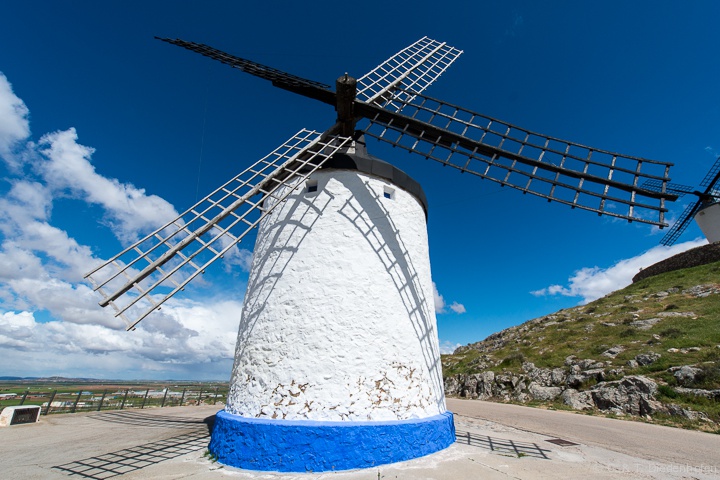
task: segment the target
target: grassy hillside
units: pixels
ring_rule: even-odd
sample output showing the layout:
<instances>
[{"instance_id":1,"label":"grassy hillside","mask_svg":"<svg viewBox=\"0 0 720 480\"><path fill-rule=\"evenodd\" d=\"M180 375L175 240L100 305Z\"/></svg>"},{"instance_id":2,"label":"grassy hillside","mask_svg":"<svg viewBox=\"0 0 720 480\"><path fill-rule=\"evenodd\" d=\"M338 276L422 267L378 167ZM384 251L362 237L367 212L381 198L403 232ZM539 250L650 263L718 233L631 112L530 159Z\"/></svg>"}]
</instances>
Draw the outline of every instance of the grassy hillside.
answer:
<instances>
[{"instance_id":1,"label":"grassy hillside","mask_svg":"<svg viewBox=\"0 0 720 480\"><path fill-rule=\"evenodd\" d=\"M566 358L573 355L580 359L591 359L605 364L605 382L629 375L644 375L659 384L658 400L705 412L715 422L720 422L720 406L717 400L677 392L679 385L673 367L691 365L700 370L693 380L681 387L708 390L720 389L720 261L706 265L670 272L645 279L584 306L564 310L494 334L483 341L459 348L451 355L443 356L443 373L446 378L454 375L478 373L489 370L510 374L522 374L524 362L531 362L540 368L562 368L567 366ZM647 365L638 364L636 357L644 354L656 359ZM579 390L590 388L599 380L590 378Z\"/></svg>"}]
</instances>

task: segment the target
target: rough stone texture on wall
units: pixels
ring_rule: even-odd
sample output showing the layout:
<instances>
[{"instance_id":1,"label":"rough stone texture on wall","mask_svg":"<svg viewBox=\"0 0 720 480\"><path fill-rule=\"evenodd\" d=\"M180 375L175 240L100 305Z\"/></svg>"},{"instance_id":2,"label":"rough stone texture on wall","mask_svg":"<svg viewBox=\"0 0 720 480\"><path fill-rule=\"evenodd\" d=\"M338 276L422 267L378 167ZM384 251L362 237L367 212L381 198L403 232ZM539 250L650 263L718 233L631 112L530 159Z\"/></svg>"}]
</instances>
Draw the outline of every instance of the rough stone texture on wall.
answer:
<instances>
[{"instance_id":1,"label":"rough stone texture on wall","mask_svg":"<svg viewBox=\"0 0 720 480\"><path fill-rule=\"evenodd\" d=\"M644 279L653 276L668 272L702 265L715 262L720 261L720 241L714 243L694 248L673 256L650 266L642 270L633 277L632 281L636 282Z\"/></svg>"},{"instance_id":2,"label":"rough stone texture on wall","mask_svg":"<svg viewBox=\"0 0 720 480\"><path fill-rule=\"evenodd\" d=\"M310 176L317 190L311 191L302 184L291 185L293 192L261 222L258 232L238 336L237 348L226 412L251 418L328 421L393 421L434 416L445 412L445 408L430 268L425 213L417 198L384 179L349 170L322 170Z\"/></svg>"}]
</instances>

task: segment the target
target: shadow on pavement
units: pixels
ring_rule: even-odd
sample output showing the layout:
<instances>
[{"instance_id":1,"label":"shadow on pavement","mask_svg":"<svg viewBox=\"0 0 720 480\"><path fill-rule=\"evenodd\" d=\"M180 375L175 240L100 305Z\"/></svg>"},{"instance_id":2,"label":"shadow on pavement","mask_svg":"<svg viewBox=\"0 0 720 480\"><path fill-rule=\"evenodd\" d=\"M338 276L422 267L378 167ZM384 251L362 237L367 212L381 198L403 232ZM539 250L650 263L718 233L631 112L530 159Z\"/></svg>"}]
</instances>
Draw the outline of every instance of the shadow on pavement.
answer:
<instances>
[{"instance_id":1,"label":"shadow on pavement","mask_svg":"<svg viewBox=\"0 0 720 480\"><path fill-rule=\"evenodd\" d=\"M550 459L546 454L552 451L544 449L534 443L518 442L511 440L495 438L489 436L476 434L460 430L456 430L456 443L463 444L483 448L497 453L508 454L519 457L525 456L544 459Z\"/></svg>"},{"instance_id":2,"label":"shadow on pavement","mask_svg":"<svg viewBox=\"0 0 720 480\"><path fill-rule=\"evenodd\" d=\"M132 472L160 462L187 454L207 447L209 435L205 428L199 428L193 431L167 439L102 455L81 460L62 465L51 467L68 475L91 479L106 479Z\"/></svg>"},{"instance_id":3,"label":"shadow on pavement","mask_svg":"<svg viewBox=\"0 0 720 480\"><path fill-rule=\"evenodd\" d=\"M203 419L188 417L169 416L163 415L150 414L137 411L112 411L114 412L100 413L89 417L95 420L116 423L126 424L135 426L167 428L190 428L204 424L211 428L214 421L214 415Z\"/></svg>"}]
</instances>

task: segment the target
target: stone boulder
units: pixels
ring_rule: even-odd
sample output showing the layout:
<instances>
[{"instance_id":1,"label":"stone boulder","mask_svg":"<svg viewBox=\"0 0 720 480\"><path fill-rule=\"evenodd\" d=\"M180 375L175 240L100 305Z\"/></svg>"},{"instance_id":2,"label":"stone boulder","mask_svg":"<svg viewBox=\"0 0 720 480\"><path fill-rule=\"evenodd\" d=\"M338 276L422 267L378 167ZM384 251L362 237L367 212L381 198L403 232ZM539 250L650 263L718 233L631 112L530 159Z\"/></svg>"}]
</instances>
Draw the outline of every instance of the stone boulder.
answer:
<instances>
[{"instance_id":1,"label":"stone boulder","mask_svg":"<svg viewBox=\"0 0 720 480\"><path fill-rule=\"evenodd\" d=\"M681 406L675 404L671 404L666 406L667 413L671 415L683 417L690 420L699 420L708 421L709 417L703 412L699 412L689 409L682 408Z\"/></svg>"},{"instance_id":2,"label":"stone boulder","mask_svg":"<svg viewBox=\"0 0 720 480\"><path fill-rule=\"evenodd\" d=\"M554 368L551 373L551 385L556 386L560 386L564 385L566 381L567 375L566 371L562 368Z\"/></svg>"},{"instance_id":3,"label":"stone boulder","mask_svg":"<svg viewBox=\"0 0 720 480\"><path fill-rule=\"evenodd\" d=\"M445 377L444 384L445 395L459 395L462 389L463 375L453 375L446 378Z\"/></svg>"},{"instance_id":4,"label":"stone boulder","mask_svg":"<svg viewBox=\"0 0 720 480\"><path fill-rule=\"evenodd\" d=\"M478 380L477 375L473 374L471 375L467 375L464 383L461 390L460 395L461 397L474 399L477 398L477 386Z\"/></svg>"},{"instance_id":5,"label":"stone boulder","mask_svg":"<svg viewBox=\"0 0 720 480\"><path fill-rule=\"evenodd\" d=\"M605 373L603 369L593 369L591 370L587 370L571 374L566 377L566 386L570 388L581 388L584 384L590 380L602 381L605 377Z\"/></svg>"},{"instance_id":6,"label":"stone boulder","mask_svg":"<svg viewBox=\"0 0 720 480\"><path fill-rule=\"evenodd\" d=\"M567 389L562 392L561 397L564 404L569 406L574 409L579 410L586 410L591 409L595 406L590 392L586 391L581 392L573 389Z\"/></svg>"},{"instance_id":7,"label":"stone boulder","mask_svg":"<svg viewBox=\"0 0 720 480\"><path fill-rule=\"evenodd\" d=\"M720 389L709 390L701 389L697 389L681 387L678 387L674 389L678 393L686 395L691 395L703 397L707 398L711 400L720 401Z\"/></svg>"},{"instance_id":8,"label":"stone boulder","mask_svg":"<svg viewBox=\"0 0 720 480\"><path fill-rule=\"evenodd\" d=\"M635 361L641 366L649 365L653 363L658 360L662 356L659 354L654 352L650 352L645 354L640 354L635 357Z\"/></svg>"},{"instance_id":9,"label":"stone boulder","mask_svg":"<svg viewBox=\"0 0 720 480\"><path fill-rule=\"evenodd\" d=\"M477 392L479 399L484 400L493 397L493 387L495 376L494 371L486 371L478 375Z\"/></svg>"},{"instance_id":10,"label":"stone boulder","mask_svg":"<svg viewBox=\"0 0 720 480\"><path fill-rule=\"evenodd\" d=\"M615 358L618 354L625 350L624 346L618 345L617 345L613 347L604 351L601 355L611 358Z\"/></svg>"},{"instance_id":11,"label":"stone boulder","mask_svg":"<svg viewBox=\"0 0 720 480\"><path fill-rule=\"evenodd\" d=\"M590 391L594 404L598 409L643 416L651 414L661 408L662 404L653 398L657 390L657 383L643 376L629 376L617 381L600 383Z\"/></svg>"},{"instance_id":12,"label":"stone boulder","mask_svg":"<svg viewBox=\"0 0 720 480\"><path fill-rule=\"evenodd\" d=\"M523 369L526 373L529 383L535 383L539 385L547 387L563 385L565 382L566 374L564 369L560 368L553 369L553 370L535 367L533 363L528 362L523 365Z\"/></svg>"},{"instance_id":13,"label":"stone boulder","mask_svg":"<svg viewBox=\"0 0 720 480\"><path fill-rule=\"evenodd\" d=\"M694 367L687 365L681 367L674 372L674 376L680 385L684 386L688 386L695 382L696 378L703 371L699 368Z\"/></svg>"},{"instance_id":14,"label":"stone boulder","mask_svg":"<svg viewBox=\"0 0 720 480\"><path fill-rule=\"evenodd\" d=\"M536 400L541 401L551 401L558 397L562 392L562 388L558 387L548 386L544 386L537 383L531 383L528 387L528 391L531 397Z\"/></svg>"}]
</instances>

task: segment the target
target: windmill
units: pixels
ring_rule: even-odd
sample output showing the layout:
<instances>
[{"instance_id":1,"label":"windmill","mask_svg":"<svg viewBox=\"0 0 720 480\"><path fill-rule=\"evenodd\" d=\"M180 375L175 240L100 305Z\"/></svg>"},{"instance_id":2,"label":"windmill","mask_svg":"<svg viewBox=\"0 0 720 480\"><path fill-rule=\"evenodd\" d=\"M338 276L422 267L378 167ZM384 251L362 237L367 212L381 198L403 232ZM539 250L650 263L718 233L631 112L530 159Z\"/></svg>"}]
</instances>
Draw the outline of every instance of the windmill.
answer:
<instances>
[{"instance_id":1,"label":"windmill","mask_svg":"<svg viewBox=\"0 0 720 480\"><path fill-rule=\"evenodd\" d=\"M87 274L104 307L110 306L131 330L219 258L237 254L236 246L254 229L258 229L240 326L226 410L218 412L209 448L222 463L255 470L314 471L368 467L422 456L447 447L455 441L452 414L445 409L426 229L427 204L421 186L401 170L366 153L366 138L373 138L468 174L575 208L633 221L664 226L665 202L677 199L666 187L671 164L609 152L542 135L422 94L463 52L449 45L424 37L396 54L357 80L345 73L337 79L335 89L197 43L160 38L269 81L275 86L336 107L337 122L324 132L303 130L171 221ZM643 181L658 182L660 190L640 187Z\"/></svg>"},{"instance_id":2,"label":"windmill","mask_svg":"<svg viewBox=\"0 0 720 480\"><path fill-rule=\"evenodd\" d=\"M702 192L690 186L672 183L667 183L665 187L667 191L680 197L689 194L697 196L697 201L689 204L661 241L661 245L672 246L684 232L693 217L703 233L710 243L720 242L720 156L718 156L700 184L700 188L706 187ZM662 191L662 184L656 180L648 180L642 185L646 188Z\"/></svg>"}]
</instances>

